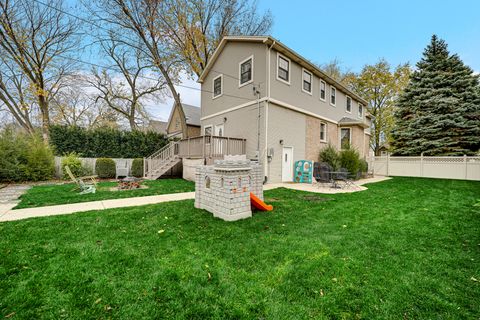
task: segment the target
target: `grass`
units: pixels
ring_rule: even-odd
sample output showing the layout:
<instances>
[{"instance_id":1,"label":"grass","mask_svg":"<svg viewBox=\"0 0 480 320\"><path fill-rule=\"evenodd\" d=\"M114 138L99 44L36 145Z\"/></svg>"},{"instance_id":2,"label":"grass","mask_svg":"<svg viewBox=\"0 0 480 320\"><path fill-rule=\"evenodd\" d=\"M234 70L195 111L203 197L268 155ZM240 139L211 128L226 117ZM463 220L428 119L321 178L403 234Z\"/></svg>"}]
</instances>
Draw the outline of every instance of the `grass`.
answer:
<instances>
[{"instance_id":1,"label":"grass","mask_svg":"<svg viewBox=\"0 0 480 320\"><path fill-rule=\"evenodd\" d=\"M80 195L78 190L75 190L75 185L71 183L61 184L43 185L35 186L28 190L25 194L20 197L20 203L14 209L74 203L102 200L145 196L174 193L194 191L194 183L181 179L162 179L158 180L151 180L141 183L149 187L145 189L141 189L117 191L111 191L110 188L117 186L117 182L100 182L97 187L96 193Z\"/></svg>"},{"instance_id":2,"label":"grass","mask_svg":"<svg viewBox=\"0 0 480 320\"><path fill-rule=\"evenodd\" d=\"M214 218L206 211L194 209L191 200L138 207L32 219L0 224L0 315L18 319L149 319L154 318L181 319L477 319L480 314L480 216L480 183L469 181L397 178L369 186L369 190L352 194L318 195L284 189L266 191L266 200L275 206L272 213L258 213L251 219L228 223Z\"/></svg>"}]
</instances>

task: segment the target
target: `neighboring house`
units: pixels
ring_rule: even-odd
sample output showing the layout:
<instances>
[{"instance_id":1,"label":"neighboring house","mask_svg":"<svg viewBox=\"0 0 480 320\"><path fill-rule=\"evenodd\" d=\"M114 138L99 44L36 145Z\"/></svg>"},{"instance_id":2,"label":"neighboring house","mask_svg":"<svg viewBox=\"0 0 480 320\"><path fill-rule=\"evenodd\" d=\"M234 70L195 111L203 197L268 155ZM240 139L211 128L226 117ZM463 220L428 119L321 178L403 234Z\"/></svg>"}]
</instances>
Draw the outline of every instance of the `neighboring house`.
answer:
<instances>
[{"instance_id":1,"label":"neighboring house","mask_svg":"<svg viewBox=\"0 0 480 320\"><path fill-rule=\"evenodd\" d=\"M264 171L268 182L293 181L293 162L304 159L318 161L320 150L329 143L340 149L348 144L357 149L362 157L368 156L369 149L371 117L366 111L367 101L327 75L303 57L274 38L267 36L230 36L223 38L199 79L202 88L201 99L201 134L212 135L246 139L246 153L249 158L256 158L257 142L259 142L259 161L264 164ZM254 93L254 88L259 91L259 97Z\"/></svg>"},{"instance_id":2,"label":"neighboring house","mask_svg":"<svg viewBox=\"0 0 480 320\"><path fill-rule=\"evenodd\" d=\"M166 135L167 133L167 128L168 122L155 120L150 120L147 129L148 130L155 131L153 132L164 134Z\"/></svg>"},{"instance_id":3,"label":"neighboring house","mask_svg":"<svg viewBox=\"0 0 480 320\"><path fill-rule=\"evenodd\" d=\"M186 104L182 104L183 114L186 116L183 119L182 112L179 110L178 105L174 104L168 120L166 130L168 137L175 138L183 138L200 136L200 125L201 127L200 119L201 113L200 109L201 108ZM186 126L187 136L188 137L184 137L183 133L182 126Z\"/></svg>"}]
</instances>

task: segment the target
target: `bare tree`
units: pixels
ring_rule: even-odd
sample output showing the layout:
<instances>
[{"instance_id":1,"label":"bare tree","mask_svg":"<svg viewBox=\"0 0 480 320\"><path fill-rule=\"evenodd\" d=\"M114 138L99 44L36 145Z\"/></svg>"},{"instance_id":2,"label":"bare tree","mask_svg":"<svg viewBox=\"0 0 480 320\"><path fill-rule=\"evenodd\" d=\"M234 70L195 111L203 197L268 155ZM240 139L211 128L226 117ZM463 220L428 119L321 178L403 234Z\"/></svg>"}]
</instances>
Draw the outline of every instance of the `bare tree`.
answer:
<instances>
[{"instance_id":1,"label":"bare tree","mask_svg":"<svg viewBox=\"0 0 480 320\"><path fill-rule=\"evenodd\" d=\"M162 92L165 88L165 82L162 76L153 81L153 75L148 73L154 67L142 58L139 50L121 45L110 34L110 39L102 41L101 44L103 51L115 64L112 68L100 70L92 69L93 77L88 83L99 91L96 100L101 100L110 108L117 113L123 118L127 120L131 130L138 129L138 121L144 121L148 116L144 104L145 101L152 98L159 98Z\"/></svg>"},{"instance_id":2,"label":"bare tree","mask_svg":"<svg viewBox=\"0 0 480 320\"><path fill-rule=\"evenodd\" d=\"M256 1L246 0L165 0L167 9L162 11L163 16L161 20L164 24L164 29L168 38L173 45L175 50L186 62L190 71L200 76L208 63L214 51L223 37L229 35L264 35L270 31L273 21L270 11L259 15Z\"/></svg>"},{"instance_id":3,"label":"bare tree","mask_svg":"<svg viewBox=\"0 0 480 320\"><path fill-rule=\"evenodd\" d=\"M45 5L29 0L1 0L0 5L0 46L2 57L8 64L14 64L16 68L22 75L26 81L19 82L22 92L29 90L29 94L34 98L33 103L39 108L42 118L42 132L44 141L48 141L48 129L50 121L50 103L52 98L61 87L63 79L72 65L71 61L65 60L65 55L77 46L74 37L79 25L63 12L63 0L45 0ZM4 99L0 98L6 104L11 103L11 99ZM24 87L24 83L28 83L28 87ZM4 97L7 93L3 89ZM15 117L18 121L22 117ZM8 110L19 109L16 107Z\"/></svg>"},{"instance_id":4,"label":"bare tree","mask_svg":"<svg viewBox=\"0 0 480 320\"><path fill-rule=\"evenodd\" d=\"M165 5L164 1L156 0L97 0L94 7L86 3L91 13L97 17L102 23L107 23L118 42L128 46L133 49L138 50L145 59L159 71L165 81L167 86L177 105L181 105L180 97L176 90L175 85L178 81L179 73L183 59L172 47L167 36L166 36L162 19L164 15ZM185 138L188 134L185 121L182 121L182 131ZM185 119L182 108L179 108L182 117Z\"/></svg>"}]
</instances>

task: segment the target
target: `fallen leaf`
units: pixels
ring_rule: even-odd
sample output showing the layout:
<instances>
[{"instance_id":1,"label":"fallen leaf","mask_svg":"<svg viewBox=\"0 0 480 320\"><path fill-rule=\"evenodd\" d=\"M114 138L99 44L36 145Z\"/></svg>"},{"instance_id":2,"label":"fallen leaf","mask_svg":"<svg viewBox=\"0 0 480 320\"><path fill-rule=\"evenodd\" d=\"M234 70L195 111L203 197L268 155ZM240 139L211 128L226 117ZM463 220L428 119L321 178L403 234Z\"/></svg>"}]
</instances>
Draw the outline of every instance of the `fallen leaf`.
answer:
<instances>
[{"instance_id":1,"label":"fallen leaf","mask_svg":"<svg viewBox=\"0 0 480 320\"><path fill-rule=\"evenodd\" d=\"M158 234L161 234L165 232L166 231L162 229L158 231Z\"/></svg>"},{"instance_id":2,"label":"fallen leaf","mask_svg":"<svg viewBox=\"0 0 480 320\"><path fill-rule=\"evenodd\" d=\"M105 311L109 311L112 310L112 307L108 305L105 305L104 309Z\"/></svg>"},{"instance_id":3,"label":"fallen leaf","mask_svg":"<svg viewBox=\"0 0 480 320\"><path fill-rule=\"evenodd\" d=\"M343 228L346 228L348 226L346 225L342 225Z\"/></svg>"},{"instance_id":4,"label":"fallen leaf","mask_svg":"<svg viewBox=\"0 0 480 320\"><path fill-rule=\"evenodd\" d=\"M16 312L13 312L5 316L5 318L9 318L13 316L13 314L14 316Z\"/></svg>"},{"instance_id":5,"label":"fallen leaf","mask_svg":"<svg viewBox=\"0 0 480 320\"><path fill-rule=\"evenodd\" d=\"M208 273L208 281L212 280L211 279L211 275L212 274Z\"/></svg>"},{"instance_id":6,"label":"fallen leaf","mask_svg":"<svg viewBox=\"0 0 480 320\"><path fill-rule=\"evenodd\" d=\"M332 278L333 283L334 282L337 282L337 278Z\"/></svg>"},{"instance_id":7,"label":"fallen leaf","mask_svg":"<svg viewBox=\"0 0 480 320\"><path fill-rule=\"evenodd\" d=\"M475 282L479 282L479 280L473 277L472 277L469 279Z\"/></svg>"},{"instance_id":8,"label":"fallen leaf","mask_svg":"<svg viewBox=\"0 0 480 320\"><path fill-rule=\"evenodd\" d=\"M98 298L95 302L95 304L97 304L103 300L100 298Z\"/></svg>"}]
</instances>

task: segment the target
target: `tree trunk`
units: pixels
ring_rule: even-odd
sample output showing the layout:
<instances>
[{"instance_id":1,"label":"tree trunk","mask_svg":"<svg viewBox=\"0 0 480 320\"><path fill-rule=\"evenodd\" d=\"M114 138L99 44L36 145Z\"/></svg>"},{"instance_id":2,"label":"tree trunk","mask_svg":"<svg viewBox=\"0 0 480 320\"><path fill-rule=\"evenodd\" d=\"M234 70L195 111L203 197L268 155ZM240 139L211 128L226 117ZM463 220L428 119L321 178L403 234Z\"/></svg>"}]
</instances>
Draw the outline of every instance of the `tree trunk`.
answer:
<instances>
[{"instance_id":1,"label":"tree trunk","mask_svg":"<svg viewBox=\"0 0 480 320\"><path fill-rule=\"evenodd\" d=\"M48 144L49 140L49 127L50 121L49 114L48 103L42 95L38 99L40 109L42 117L42 136L44 143Z\"/></svg>"}]
</instances>

